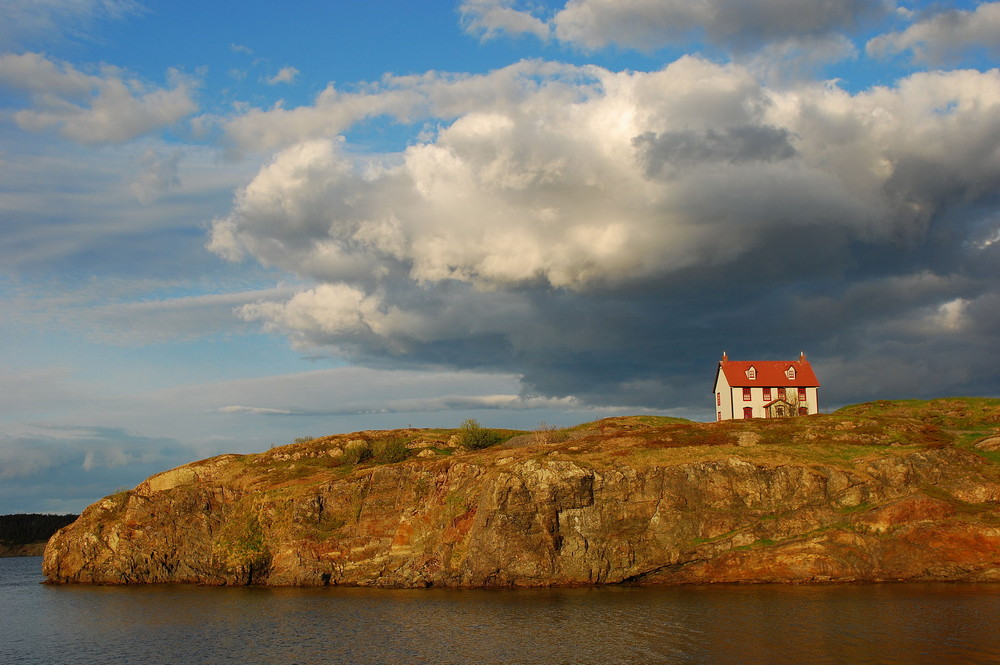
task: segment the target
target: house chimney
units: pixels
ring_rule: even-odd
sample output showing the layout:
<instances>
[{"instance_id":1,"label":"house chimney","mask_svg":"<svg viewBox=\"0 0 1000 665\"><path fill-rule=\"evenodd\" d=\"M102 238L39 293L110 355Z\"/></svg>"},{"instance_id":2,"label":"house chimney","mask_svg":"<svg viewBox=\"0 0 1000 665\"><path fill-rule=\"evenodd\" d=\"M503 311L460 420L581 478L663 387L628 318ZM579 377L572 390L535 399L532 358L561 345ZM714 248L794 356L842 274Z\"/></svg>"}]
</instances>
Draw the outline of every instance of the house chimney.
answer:
<instances>
[{"instance_id":1,"label":"house chimney","mask_svg":"<svg viewBox=\"0 0 1000 665\"><path fill-rule=\"evenodd\" d=\"M728 362L728 358L727 353L725 350L722 355L722 360L720 361L724 363Z\"/></svg>"},{"instance_id":2,"label":"house chimney","mask_svg":"<svg viewBox=\"0 0 1000 665\"><path fill-rule=\"evenodd\" d=\"M807 359L806 358L804 351L800 351L800 355L799 362L803 362Z\"/></svg>"}]
</instances>

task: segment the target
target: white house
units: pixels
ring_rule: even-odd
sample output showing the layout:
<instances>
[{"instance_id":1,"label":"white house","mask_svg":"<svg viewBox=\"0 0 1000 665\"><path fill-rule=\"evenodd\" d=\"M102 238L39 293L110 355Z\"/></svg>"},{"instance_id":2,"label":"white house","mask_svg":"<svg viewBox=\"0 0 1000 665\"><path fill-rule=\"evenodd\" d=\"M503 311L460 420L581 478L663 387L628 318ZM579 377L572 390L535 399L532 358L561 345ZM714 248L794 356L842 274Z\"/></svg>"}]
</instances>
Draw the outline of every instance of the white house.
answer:
<instances>
[{"instance_id":1,"label":"white house","mask_svg":"<svg viewBox=\"0 0 1000 665\"><path fill-rule=\"evenodd\" d=\"M717 421L734 419L778 417L818 413L818 393L819 383L803 352L797 361L731 361L724 352L716 373L714 392Z\"/></svg>"}]
</instances>

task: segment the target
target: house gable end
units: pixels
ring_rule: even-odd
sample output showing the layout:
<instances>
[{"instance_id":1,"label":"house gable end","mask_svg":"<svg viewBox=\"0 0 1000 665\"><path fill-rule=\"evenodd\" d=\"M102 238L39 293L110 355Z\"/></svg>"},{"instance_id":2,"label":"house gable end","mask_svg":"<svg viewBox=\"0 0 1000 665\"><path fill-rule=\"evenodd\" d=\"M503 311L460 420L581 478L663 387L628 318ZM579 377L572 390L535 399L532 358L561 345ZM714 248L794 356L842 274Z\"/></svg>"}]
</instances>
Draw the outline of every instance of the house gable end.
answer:
<instances>
[{"instance_id":1,"label":"house gable end","mask_svg":"<svg viewBox=\"0 0 1000 665\"><path fill-rule=\"evenodd\" d=\"M730 387L726 374L723 370L723 364L719 363L716 374L712 392L715 393Z\"/></svg>"}]
</instances>

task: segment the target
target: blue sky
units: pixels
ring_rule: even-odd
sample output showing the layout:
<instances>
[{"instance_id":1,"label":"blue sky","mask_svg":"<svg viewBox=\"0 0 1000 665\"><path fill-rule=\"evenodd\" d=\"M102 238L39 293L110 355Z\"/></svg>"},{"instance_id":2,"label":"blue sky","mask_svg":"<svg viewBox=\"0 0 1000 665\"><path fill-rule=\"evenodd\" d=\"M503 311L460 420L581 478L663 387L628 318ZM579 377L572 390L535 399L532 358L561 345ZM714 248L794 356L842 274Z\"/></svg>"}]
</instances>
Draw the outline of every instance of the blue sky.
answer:
<instances>
[{"instance_id":1,"label":"blue sky","mask_svg":"<svg viewBox=\"0 0 1000 665\"><path fill-rule=\"evenodd\" d=\"M778 359L806 350L821 380L822 409L878 398L1000 394L1000 72L1000 2L633 0L398 2L178 2L126 0L0 0L0 430L0 513L78 511L94 500L171 466L223 452L256 452L300 436L404 426L456 426L469 416L491 426L529 428L642 412L712 419L711 382L718 357Z\"/></svg>"}]
</instances>

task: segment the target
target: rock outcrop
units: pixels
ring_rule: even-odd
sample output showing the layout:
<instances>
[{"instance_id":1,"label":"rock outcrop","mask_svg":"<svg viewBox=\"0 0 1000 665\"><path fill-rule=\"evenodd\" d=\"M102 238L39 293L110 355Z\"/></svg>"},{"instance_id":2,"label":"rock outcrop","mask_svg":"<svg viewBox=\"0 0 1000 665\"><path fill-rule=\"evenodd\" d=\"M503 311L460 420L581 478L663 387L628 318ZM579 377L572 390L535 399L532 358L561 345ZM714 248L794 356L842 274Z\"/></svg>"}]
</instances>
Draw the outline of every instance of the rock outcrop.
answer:
<instances>
[{"instance_id":1,"label":"rock outcrop","mask_svg":"<svg viewBox=\"0 0 1000 665\"><path fill-rule=\"evenodd\" d=\"M419 430L357 433L289 445L256 455L228 455L194 463L154 476L133 490L104 498L52 538L45 552L44 571L51 582L116 584L177 582L216 585L538 586L626 583L803 582L934 580L1000 581L1000 456L991 444L1000 433L1000 400L967 400L861 405L830 415L706 424L655 418L613 418L571 430L516 437L506 444L475 453L456 450L450 432ZM355 441L404 440L420 454L398 463L344 463L344 450Z\"/></svg>"}]
</instances>

